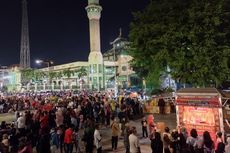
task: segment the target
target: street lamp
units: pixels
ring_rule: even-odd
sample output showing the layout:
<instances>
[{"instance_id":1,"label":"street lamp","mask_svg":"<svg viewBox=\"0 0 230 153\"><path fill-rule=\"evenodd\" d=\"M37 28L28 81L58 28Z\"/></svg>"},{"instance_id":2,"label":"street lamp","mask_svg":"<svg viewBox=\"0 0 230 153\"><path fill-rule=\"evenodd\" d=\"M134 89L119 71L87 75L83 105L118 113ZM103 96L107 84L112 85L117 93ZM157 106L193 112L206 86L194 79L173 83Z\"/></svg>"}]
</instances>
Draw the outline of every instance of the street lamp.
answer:
<instances>
[{"instance_id":1,"label":"street lamp","mask_svg":"<svg viewBox=\"0 0 230 153\"><path fill-rule=\"evenodd\" d=\"M115 96L117 96L118 91L117 84L117 75L116 77L117 73L117 69L116 64L115 65L115 71L114 82L114 86L115 90L114 88L115 92ZM114 64L116 61L116 46L115 42L112 42L109 44L113 45L113 58Z\"/></svg>"},{"instance_id":2,"label":"street lamp","mask_svg":"<svg viewBox=\"0 0 230 153\"><path fill-rule=\"evenodd\" d=\"M48 69L52 64L53 64L55 63L51 60L44 60L38 59L34 62L36 62L36 64L47 64Z\"/></svg>"},{"instance_id":3,"label":"street lamp","mask_svg":"<svg viewBox=\"0 0 230 153\"><path fill-rule=\"evenodd\" d=\"M50 75L50 66L55 63L51 60L44 60L38 59L34 62L37 64L46 64L48 69L48 74L47 83L50 84L49 73Z\"/></svg>"}]
</instances>

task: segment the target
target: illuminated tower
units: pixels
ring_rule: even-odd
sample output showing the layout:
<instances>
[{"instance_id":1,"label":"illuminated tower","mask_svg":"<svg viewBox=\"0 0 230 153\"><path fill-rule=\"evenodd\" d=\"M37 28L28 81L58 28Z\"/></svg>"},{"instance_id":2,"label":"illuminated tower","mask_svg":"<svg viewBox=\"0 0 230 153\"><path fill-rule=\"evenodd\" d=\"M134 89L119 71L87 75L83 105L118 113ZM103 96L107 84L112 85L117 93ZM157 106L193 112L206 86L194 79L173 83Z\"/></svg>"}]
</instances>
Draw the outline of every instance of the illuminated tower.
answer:
<instances>
[{"instance_id":1,"label":"illuminated tower","mask_svg":"<svg viewBox=\"0 0 230 153\"><path fill-rule=\"evenodd\" d=\"M27 0L22 0L22 21L21 34L21 38L20 55L20 67L23 68L30 68L30 53L29 36L28 20L27 5Z\"/></svg>"},{"instance_id":2,"label":"illuminated tower","mask_svg":"<svg viewBox=\"0 0 230 153\"><path fill-rule=\"evenodd\" d=\"M89 83L91 87L91 89L98 90L98 91L104 88L104 78L103 73L104 69L103 62L103 57L101 51L100 31L100 20L102 8L99 4L99 0L88 0L88 5L86 8L87 13L89 20L90 40L90 53L88 58L89 66Z\"/></svg>"}]
</instances>

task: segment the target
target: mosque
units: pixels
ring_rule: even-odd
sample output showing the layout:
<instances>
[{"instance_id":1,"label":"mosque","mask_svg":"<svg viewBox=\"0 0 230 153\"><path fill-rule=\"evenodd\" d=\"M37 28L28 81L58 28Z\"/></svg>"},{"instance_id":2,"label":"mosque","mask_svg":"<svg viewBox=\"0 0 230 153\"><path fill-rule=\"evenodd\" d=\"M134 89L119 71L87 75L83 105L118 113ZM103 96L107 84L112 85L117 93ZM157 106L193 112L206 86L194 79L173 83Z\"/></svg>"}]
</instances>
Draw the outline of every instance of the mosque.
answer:
<instances>
[{"instance_id":1,"label":"mosque","mask_svg":"<svg viewBox=\"0 0 230 153\"><path fill-rule=\"evenodd\" d=\"M107 89L126 88L132 84L130 82L132 78L136 79L137 78L134 71L132 69L129 64L129 61L133 58L127 54L127 50L130 43L124 38L122 36L121 29L118 36L111 44L111 49L106 52L102 55L101 51L100 30L100 20L102 8L99 3L99 0L88 0L88 6L85 7L89 21L90 47L90 53L88 57L88 61L79 61L60 65L54 66L49 66L45 68L39 70L46 73L59 72L63 71L66 69L73 71L80 69L85 69L88 74L79 78L79 74L77 72L72 74L68 78L64 76L60 78L54 78L48 82L44 78L44 81L35 83L31 82L30 85L23 87L28 90L53 90L66 89L85 88L99 91ZM22 87L21 78L19 69L14 68L8 73L11 78L7 83L17 87L19 91ZM28 63L24 59L20 59L21 63ZM23 66L25 69L26 65ZM27 46L22 47L26 48Z\"/></svg>"},{"instance_id":2,"label":"mosque","mask_svg":"<svg viewBox=\"0 0 230 153\"><path fill-rule=\"evenodd\" d=\"M22 88L26 90L41 91L49 90L82 89L88 89L97 91L108 90L115 90L127 88L132 86L143 85L143 80L138 77L132 69L129 63L133 59L128 53L129 43L126 39L122 37L122 33L121 29L118 36L111 44L111 49L102 54L101 50L100 31L100 20L102 8L99 3L99 0L88 0L88 4L85 9L86 9L87 14L89 21L90 47L90 53L88 57L88 61L80 61L54 66L49 66L38 70L45 73L58 73L67 70L75 72L68 76L55 77L51 80L45 79L39 82L31 82L26 85L22 85L22 77L20 68L15 67L10 69L6 75L11 77L9 77L7 83L11 90L20 91ZM26 57L29 55L29 46L25 46L21 48L28 48L27 51L21 51L20 66L24 68L30 67L25 63L30 63ZM24 41L28 41L30 39L26 39L26 35L28 35L28 30L24 33L25 37ZM4 84L4 80L0 80L0 89ZM81 70L85 70L86 74L80 76ZM169 86L173 86L176 82L171 81ZM29 43L21 43L21 45L27 44ZM21 62L25 65L22 66ZM5 79L8 77L4 77Z\"/></svg>"}]
</instances>

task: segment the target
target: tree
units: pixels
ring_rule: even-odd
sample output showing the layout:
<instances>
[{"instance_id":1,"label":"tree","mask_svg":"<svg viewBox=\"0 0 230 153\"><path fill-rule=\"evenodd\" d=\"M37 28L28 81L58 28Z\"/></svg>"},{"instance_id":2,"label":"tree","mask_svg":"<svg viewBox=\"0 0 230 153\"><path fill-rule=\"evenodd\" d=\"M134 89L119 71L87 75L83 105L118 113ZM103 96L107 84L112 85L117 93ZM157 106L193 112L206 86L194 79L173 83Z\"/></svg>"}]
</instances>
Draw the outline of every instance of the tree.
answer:
<instances>
[{"instance_id":1,"label":"tree","mask_svg":"<svg viewBox=\"0 0 230 153\"><path fill-rule=\"evenodd\" d=\"M42 71L38 70L34 70L34 75L33 80L37 82L38 82L47 77L46 73Z\"/></svg>"},{"instance_id":2,"label":"tree","mask_svg":"<svg viewBox=\"0 0 230 153\"><path fill-rule=\"evenodd\" d=\"M24 69L22 70L21 71L21 80L23 85L25 85L29 83L35 76L35 70L33 69Z\"/></svg>"},{"instance_id":3,"label":"tree","mask_svg":"<svg viewBox=\"0 0 230 153\"><path fill-rule=\"evenodd\" d=\"M78 79L83 83L81 84L80 85L80 91L82 88L82 84L84 84L84 82L83 77L86 76L87 76L88 72L86 68L84 67L79 68L81 69L76 70L77 75L78 73Z\"/></svg>"},{"instance_id":4,"label":"tree","mask_svg":"<svg viewBox=\"0 0 230 153\"><path fill-rule=\"evenodd\" d=\"M57 78L58 74L57 72L52 71L50 72L49 73L49 78L51 81L55 78Z\"/></svg>"},{"instance_id":5,"label":"tree","mask_svg":"<svg viewBox=\"0 0 230 153\"><path fill-rule=\"evenodd\" d=\"M66 69L64 70L63 70L62 74L68 78L70 78L74 73L74 71L69 70L71 69Z\"/></svg>"},{"instance_id":6,"label":"tree","mask_svg":"<svg viewBox=\"0 0 230 153\"><path fill-rule=\"evenodd\" d=\"M60 71L59 73L58 71L56 77L59 79L63 77L63 73Z\"/></svg>"},{"instance_id":7,"label":"tree","mask_svg":"<svg viewBox=\"0 0 230 153\"><path fill-rule=\"evenodd\" d=\"M76 73L78 73L78 78L80 79L85 76L87 76L88 72L86 68L82 67L80 69L76 70Z\"/></svg>"},{"instance_id":8,"label":"tree","mask_svg":"<svg viewBox=\"0 0 230 153\"><path fill-rule=\"evenodd\" d=\"M145 78L149 78L158 82L162 72L166 71L168 65L170 67L172 77L183 83L189 83L198 86L208 86L213 83L218 84L227 79L229 75L229 64L230 46L229 40L230 32L229 11L226 7L227 2L223 0L216 0L212 1L206 0L177 0L173 1L165 0L152 0L143 12L136 12L134 15L134 20L131 24L130 39L132 43L130 53L133 58L132 64L137 72Z\"/></svg>"}]
</instances>

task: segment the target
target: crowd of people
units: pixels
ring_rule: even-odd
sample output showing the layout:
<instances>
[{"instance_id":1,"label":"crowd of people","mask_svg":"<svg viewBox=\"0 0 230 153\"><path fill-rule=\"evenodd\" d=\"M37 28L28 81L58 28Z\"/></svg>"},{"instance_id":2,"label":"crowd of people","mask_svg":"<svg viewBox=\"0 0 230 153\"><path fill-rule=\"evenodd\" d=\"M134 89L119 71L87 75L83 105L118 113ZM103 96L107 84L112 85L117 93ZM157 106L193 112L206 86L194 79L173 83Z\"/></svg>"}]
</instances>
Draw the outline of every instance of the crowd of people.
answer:
<instances>
[{"instance_id":1,"label":"crowd of people","mask_svg":"<svg viewBox=\"0 0 230 153\"><path fill-rule=\"evenodd\" d=\"M115 98L113 92L103 93L88 93L84 91L74 95L72 92L55 92L43 94L36 94L12 95L2 96L0 100L1 104L3 104L2 112L15 112L15 118L14 122L9 124L4 121L2 121L0 128L1 139L0 152L5 153L11 152L28 153L32 152L34 150L39 153L54 153L59 152L72 153L74 149L77 152L82 152L92 153L95 145L97 149L97 152L101 152L101 136L99 130L100 127L112 127L112 133L113 149L116 150L117 146L118 136L120 128L117 123L124 123L136 116L140 116L142 113L142 108L137 98L123 97ZM81 141L85 142L85 149L83 152L81 149L80 143ZM84 131L81 136L79 131ZM114 132L116 128L118 132ZM111 123L111 118L113 122Z\"/></svg>"},{"instance_id":2,"label":"crowd of people","mask_svg":"<svg viewBox=\"0 0 230 153\"><path fill-rule=\"evenodd\" d=\"M35 152L40 153L71 153L76 152L93 153L94 150L98 153L103 152L103 140L106 136L102 134L101 128L111 129L111 150L115 152L119 152L118 147L118 142L122 139L126 153L141 153L141 147L139 142L140 136L144 139L151 140L151 145L152 153L226 153L230 153L230 137L224 142L222 132L217 133L215 143L212 139L208 131L204 131L203 135L198 135L196 128L188 132L184 127L180 127L176 130L171 130L167 127L162 131L158 128L153 115L144 115L140 101L135 97L123 96L115 97L113 92L101 93L100 92L90 93L82 91L76 94L69 92L54 92L43 94L35 94L33 93L21 95L9 95L0 97L0 104L3 104L2 112L15 112L15 120L11 123L7 123L3 120L0 126L0 153L31 153ZM142 136L137 134L138 130L137 125L133 126L130 124L130 120L134 120L144 117L138 123L142 128Z\"/></svg>"},{"instance_id":3,"label":"crowd of people","mask_svg":"<svg viewBox=\"0 0 230 153\"><path fill-rule=\"evenodd\" d=\"M176 130L172 130L170 133L170 130L167 126L162 134L158 131L153 126L151 132L150 136L152 153L204 153L230 153L230 137L228 137L226 143L224 143L223 137L221 132L216 133L216 138L215 143L212 139L209 132L204 130L203 135L198 135L198 133L196 129L192 129L189 134L186 129L186 128L183 127Z\"/></svg>"}]
</instances>

